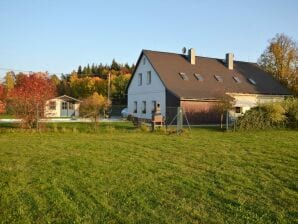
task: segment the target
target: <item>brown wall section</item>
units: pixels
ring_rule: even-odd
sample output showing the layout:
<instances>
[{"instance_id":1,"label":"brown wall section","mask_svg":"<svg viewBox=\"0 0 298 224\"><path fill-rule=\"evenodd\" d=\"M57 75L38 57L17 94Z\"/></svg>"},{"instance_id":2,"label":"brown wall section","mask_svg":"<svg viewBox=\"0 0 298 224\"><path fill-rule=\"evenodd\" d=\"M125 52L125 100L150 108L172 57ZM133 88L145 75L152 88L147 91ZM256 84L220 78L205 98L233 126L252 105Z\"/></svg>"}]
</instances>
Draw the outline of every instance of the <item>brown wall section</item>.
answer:
<instances>
[{"instance_id":1,"label":"brown wall section","mask_svg":"<svg viewBox=\"0 0 298 224\"><path fill-rule=\"evenodd\" d=\"M180 101L181 106L183 109L185 113L190 124L219 124L220 122L220 115L217 111L216 108L217 102L213 102L195 101Z\"/></svg>"}]
</instances>

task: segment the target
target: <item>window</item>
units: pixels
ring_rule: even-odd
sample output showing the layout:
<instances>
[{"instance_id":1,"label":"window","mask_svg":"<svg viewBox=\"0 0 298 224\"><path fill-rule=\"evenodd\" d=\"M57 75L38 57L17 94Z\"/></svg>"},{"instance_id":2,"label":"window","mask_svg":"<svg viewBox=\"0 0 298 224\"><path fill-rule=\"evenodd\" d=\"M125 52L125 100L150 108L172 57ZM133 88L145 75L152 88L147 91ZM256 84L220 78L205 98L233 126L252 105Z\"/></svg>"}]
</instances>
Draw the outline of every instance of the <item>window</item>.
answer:
<instances>
[{"instance_id":1,"label":"window","mask_svg":"<svg viewBox=\"0 0 298 224\"><path fill-rule=\"evenodd\" d=\"M56 110L56 101L50 101L49 105L49 109L52 110Z\"/></svg>"},{"instance_id":2,"label":"window","mask_svg":"<svg viewBox=\"0 0 298 224\"><path fill-rule=\"evenodd\" d=\"M194 73L195 78L199 81L203 81L205 79L202 77L203 76L197 73Z\"/></svg>"},{"instance_id":3,"label":"window","mask_svg":"<svg viewBox=\"0 0 298 224\"><path fill-rule=\"evenodd\" d=\"M222 77L218 75L214 75L215 79L219 82L223 82L223 78Z\"/></svg>"},{"instance_id":4,"label":"window","mask_svg":"<svg viewBox=\"0 0 298 224\"><path fill-rule=\"evenodd\" d=\"M156 109L156 105L157 107L156 102L154 99L152 102L152 113L154 113Z\"/></svg>"},{"instance_id":5,"label":"window","mask_svg":"<svg viewBox=\"0 0 298 224\"><path fill-rule=\"evenodd\" d=\"M240 107L235 107L235 113L242 113L242 108Z\"/></svg>"},{"instance_id":6,"label":"window","mask_svg":"<svg viewBox=\"0 0 298 224\"><path fill-rule=\"evenodd\" d=\"M255 79L254 81L252 78L248 78L249 82L254 85L256 85Z\"/></svg>"},{"instance_id":7,"label":"window","mask_svg":"<svg viewBox=\"0 0 298 224\"><path fill-rule=\"evenodd\" d=\"M138 76L138 85L141 86L142 84L142 73L139 73Z\"/></svg>"},{"instance_id":8,"label":"window","mask_svg":"<svg viewBox=\"0 0 298 224\"><path fill-rule=\"evenodd\" d=\"M67 102L62 102L62 110L67 110Z\"/></svg>"},{"instance_id":9,"label":"window","mask_svg":"<svg viewBox=\"0 0 298 224\"><path fill-rule=\"evenodd\" d=\"M145 114L146 114L146 101L142 101L142 113Z\"/></svg>"},{"instance_id":10,"label":"window","mask_svg":"<svg viewBox=\"0 0 298 224\"><path fill-rule=\"evenodd\" d=\"M69 103L69 109L72 110L74 109L74 104L73 103Z\"/></svg>"},{"instance_id":11,"label":"window","mask_svg":"<svg viewBox=\"0 0 298 224\"><path fill-rule=\"evenodd\" d=\"M137 113L137 101L134 101L134 108L133 113Z\"/></svg>"},{"instance_id":12,"label":"window","mask_svg":"<svg viewBox=\"0 0 298 224\"><path fill-rule=\"evenodd\" d=\"M151 71L148 71L147 74L147 85L151 84Z\"/></svg>"},{"instance_id":13,"label":"window","mask_svg":"<svg viewBox=\"0 0 298 224\"><path fill-rule=\"evenodd\" d=\"M146 63L146 57L144 57L143 60L143 65L147 64Z\"/></svg>"},{"instance_id":14,"label":"window","mask_svg":"<svg viewBox=\"0 0 298 224\"><path fill-rule=\"evenodd\" d=\"M183 72L180 72L179 74L182 79L184 80L188 80L188 76Z\"/></svg>"},{"instance_id":15,"label":"window","mask_svg":"<svg viewBox=\"0 0 298 224\"><path fill-rule=\"evenodd\" d=\"M233 76L233 80L234 79L236 83L241 83L241 81L239 77Z\"/></svg>"}]
</instances>

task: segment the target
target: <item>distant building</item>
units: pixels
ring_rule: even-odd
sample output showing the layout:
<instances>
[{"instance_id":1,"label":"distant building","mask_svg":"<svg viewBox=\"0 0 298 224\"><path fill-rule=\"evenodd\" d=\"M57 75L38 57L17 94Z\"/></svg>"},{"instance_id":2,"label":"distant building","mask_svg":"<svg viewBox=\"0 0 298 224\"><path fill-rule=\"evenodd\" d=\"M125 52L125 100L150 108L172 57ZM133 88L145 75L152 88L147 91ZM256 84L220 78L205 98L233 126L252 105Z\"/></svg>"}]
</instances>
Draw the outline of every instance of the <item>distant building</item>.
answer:
<instances>
[{"instance_id":1,"label":"distant building","mask_svg":"<svg viewBox=\"0 0 298 224\"><path fill-rule=\"evenodd\" d=\"M79 100L66 95L65 95L58 97L48 100L46 104L45 113L45 117L78 117L79 115L79 106L80 102Z\"/></svg>"},{"instance_id":2,"label":"distant building","mask_svg":"<svg viewBox=\"0 0 298 224\"><path fill-rule=\"evenodd\" d=\"M172 117L176 113L177 107L182 107L187 116L192 123L218 123L220 118L216 110L216 106L221 99L228 96L233 101L233 108L230 112L230 115L236 117L253 107L261 103L283 100L286 96L290 95L289 91L276 80L271 75L260 69L256 63L238 61L234 61L234 57L232 53L226 54L225 60L221 59L195 56L195 49L189 49L188 54L181 54L144 50L141 52L131 79L127 88L128 100L128 113L136 117L147 119L151 119L153 109L157 103L160 105L161 112L164 117L168 119Z\"/></svg>"}]
</instances>

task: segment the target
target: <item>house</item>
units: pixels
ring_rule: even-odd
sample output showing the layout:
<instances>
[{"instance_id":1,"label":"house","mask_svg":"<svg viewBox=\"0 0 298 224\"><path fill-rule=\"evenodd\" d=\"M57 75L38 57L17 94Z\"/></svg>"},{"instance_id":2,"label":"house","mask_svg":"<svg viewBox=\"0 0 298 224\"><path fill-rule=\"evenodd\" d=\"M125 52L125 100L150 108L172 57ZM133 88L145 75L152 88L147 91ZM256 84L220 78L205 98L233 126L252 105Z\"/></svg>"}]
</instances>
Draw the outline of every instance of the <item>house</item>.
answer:
<instances>
[{"instance_id":1,"label":"house","mask_svg":"<svg viewBox=\"0 0 298 224\"><path fill-rule=\"evenodd\" d=\"M79 108L80 100L76 99L66 95L64 95L49 100L47 101L45 111L45 117L78 117L79 115Z\"/></svg>"},{"instance_id":2,"label":"house","mask_svg":"<svg viewBox=\"0 0 298 224\"><path fill-rule=\"evenodd\" d=\"M194 124L207 123L218 123L220 118L216 109L219 101L224 98L228 97L232 100L233 108L230 112L230 116L236 117L253 107L261 103L283 100L286 96L290 95L289 91L269 74L260 69L256 63L245 62L241 61L235 61L232 53L227 53L225 59L212 58L196 56L194 48L188 50L188 54L180 54L147 50L143 50L138 59L137 64L127 88L128 102L128 112L135 117L146 119L151 119L153 108L159 104L162 115L169 121L177 112L177 107L182 107L189 121Z\"/></svg>"}]
</instances>

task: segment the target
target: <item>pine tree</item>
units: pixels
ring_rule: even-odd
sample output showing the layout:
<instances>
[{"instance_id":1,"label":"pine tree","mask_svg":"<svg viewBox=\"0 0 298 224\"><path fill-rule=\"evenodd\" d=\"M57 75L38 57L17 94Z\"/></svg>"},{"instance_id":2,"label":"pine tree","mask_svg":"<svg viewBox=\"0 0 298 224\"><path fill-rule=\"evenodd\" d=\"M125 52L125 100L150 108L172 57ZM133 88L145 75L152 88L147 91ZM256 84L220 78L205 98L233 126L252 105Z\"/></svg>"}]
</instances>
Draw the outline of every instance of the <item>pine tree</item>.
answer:
<instances>
[{"instance_id":1,"label":"pine tree","mask_svg":"<svg viewBox=\"0 0 298 224\"><path fill-rule=\"evenodd\" d=\"M77 74L80 75L82 74L82 68L80 64L78 68Z\"/></svg>"}]
</instances>

